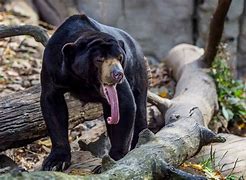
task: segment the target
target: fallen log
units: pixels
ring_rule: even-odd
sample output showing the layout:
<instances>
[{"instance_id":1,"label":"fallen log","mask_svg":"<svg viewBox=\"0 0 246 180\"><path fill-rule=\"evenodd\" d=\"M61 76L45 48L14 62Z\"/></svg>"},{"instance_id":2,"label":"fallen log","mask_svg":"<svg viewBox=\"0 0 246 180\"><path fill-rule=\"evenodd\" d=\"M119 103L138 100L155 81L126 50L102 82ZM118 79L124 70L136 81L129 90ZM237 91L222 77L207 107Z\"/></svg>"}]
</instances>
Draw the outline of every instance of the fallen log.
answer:
<instances>
[{"instance_id":1,"label":"fallen log","mask_svg":"<svg viewBox=\"0 0 246 180\"><path fill-rule=\"evenodd\" d=\"M39 98L40 100L40 85L38 85L23 91L8 95L4 97L0 97L0 152L10 148L20 147L28 144L47 135L46 125L45 124L41 112ZM70 129L81 123L88 120L92 120L102 116L102 108L100 104L89 103L87 104L81 104L81 102L73 98L67 94L66 99L68 105L69 111L69 121Z\"/></svg>"}]
</instances>

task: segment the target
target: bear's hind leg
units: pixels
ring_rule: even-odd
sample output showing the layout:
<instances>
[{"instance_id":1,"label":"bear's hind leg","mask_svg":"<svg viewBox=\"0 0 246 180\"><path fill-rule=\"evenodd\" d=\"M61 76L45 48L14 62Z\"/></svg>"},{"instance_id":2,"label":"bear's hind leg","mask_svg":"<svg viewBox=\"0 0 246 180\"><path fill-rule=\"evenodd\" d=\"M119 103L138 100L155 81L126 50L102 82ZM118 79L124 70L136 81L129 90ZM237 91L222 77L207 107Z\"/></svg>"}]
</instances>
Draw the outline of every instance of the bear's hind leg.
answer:
<instances>
[{"instance_id":1,"label":"bear's hind leg","mask_svg":"<svg viewBox=\"0 0 246 180\"><path fill-rule=\"evenodd\" d=\"M147 88L145 88L145 89L140 92L141 91L136 91L134 92L134 96L136 104L137 109L136 114L134 130L133 141L132 139L131 149L134 149L138 141L139 135L139 134L142 130L147 128L147 109L146 111L147 105L147 99L146 101L147 95Z\"/></svg>"}]
</instances>

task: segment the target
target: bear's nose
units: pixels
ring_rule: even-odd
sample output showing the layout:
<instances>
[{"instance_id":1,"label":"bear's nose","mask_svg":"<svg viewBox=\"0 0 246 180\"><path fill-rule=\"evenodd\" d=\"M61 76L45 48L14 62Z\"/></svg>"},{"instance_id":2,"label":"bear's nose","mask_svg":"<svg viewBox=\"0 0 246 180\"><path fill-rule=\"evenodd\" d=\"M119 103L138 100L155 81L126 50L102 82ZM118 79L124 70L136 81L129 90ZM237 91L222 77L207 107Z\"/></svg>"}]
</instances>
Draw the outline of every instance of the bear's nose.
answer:
<instances>
[{"instance_id":1,"label":"bear's nose","mask_svg":"<svg viewBox=\"0 0 246 180\"><path fill-rule=\"evenodd\" d=\"M122 80L123 76L123 72L119 71L113 71L113 78L118 81L118 82Z\"/></svg>"},{"instance_id":2,"label":"bear's nose","mask_svg":"<svg viewBox=\"0 0 246 180\"><path fill-rule=\"evenodd\" d=\"M115 66L112 70L112 77L117 83L121 81L123 79L124 75L123 69L121 67Z\"/></svg>"}]
</instances>

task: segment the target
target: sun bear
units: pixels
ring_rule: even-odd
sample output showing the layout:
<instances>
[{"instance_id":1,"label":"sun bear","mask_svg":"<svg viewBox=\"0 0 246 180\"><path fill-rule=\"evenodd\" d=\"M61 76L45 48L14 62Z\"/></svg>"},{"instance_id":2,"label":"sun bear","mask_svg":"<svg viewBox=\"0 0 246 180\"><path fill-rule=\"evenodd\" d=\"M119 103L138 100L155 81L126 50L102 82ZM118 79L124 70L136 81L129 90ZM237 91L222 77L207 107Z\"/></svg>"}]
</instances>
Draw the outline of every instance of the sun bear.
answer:
<instances>
[{"instance_id":1,"label":"sun bear","mask_svg":"<svg viewBox=\"0 0 246 180\"><path fill-rule=\"evenodd\" d=\"M86 15L74 15L65 20L65 22L59 26L50 39L45 49L41 73L41 109L48 131L52 144L52 148L50 153L43 163L43 170L54 170L61 171L65 169L69 166L71 158L70 147L68 139L68 109L64 97L64 93L69 92L75 97L84 102L98 102L102 103L104 116L106 123L107 131L111 144L109 155L115 160L121 159L129 150L134 148L138 140L138 136L139 132L147 127L146 116L146 102L148 81L147 74L143 52L137 42L128 34L122 30L101 24Z\"/></svg>"}]
</instances>

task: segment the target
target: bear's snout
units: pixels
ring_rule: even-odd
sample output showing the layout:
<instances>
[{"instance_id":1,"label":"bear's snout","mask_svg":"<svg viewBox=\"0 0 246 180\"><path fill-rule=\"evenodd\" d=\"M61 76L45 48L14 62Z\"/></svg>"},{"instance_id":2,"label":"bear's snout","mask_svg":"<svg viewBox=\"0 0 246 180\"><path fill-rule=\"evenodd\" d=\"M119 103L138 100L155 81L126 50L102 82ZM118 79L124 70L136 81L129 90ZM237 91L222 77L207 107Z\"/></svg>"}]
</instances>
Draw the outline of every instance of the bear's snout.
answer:
<instances>
[{"instance_id":1,"label":"bear's snout","mask_svg":"<svg viewBox=\"0 0 246 180\"><path fill-rule=\"evenodd\" d=\"M102 65L102 69L101 80L103 84L106 84L111 85L120 83L123 80L124 76L124 71L121 64L120 63L117 59L107 59Z\"/></svg>"},{"instance_id":2,"label":"bear's snout","mask_svg":"<svg viewBox=\"0 0 246 180\"><path fill-rule=\"evenodd\" d=\"M124 75L123 69L122 69L121 65L116 64L116 66L115 64L112 68L112 72L111 74L112 78L117 82L115 83L118 83L123 79Z\"/></svg>"}]
</instances>

